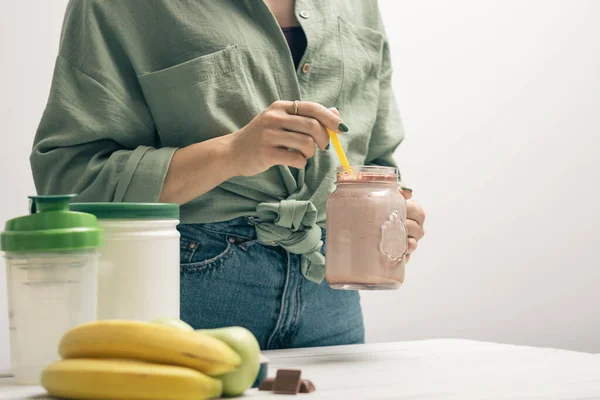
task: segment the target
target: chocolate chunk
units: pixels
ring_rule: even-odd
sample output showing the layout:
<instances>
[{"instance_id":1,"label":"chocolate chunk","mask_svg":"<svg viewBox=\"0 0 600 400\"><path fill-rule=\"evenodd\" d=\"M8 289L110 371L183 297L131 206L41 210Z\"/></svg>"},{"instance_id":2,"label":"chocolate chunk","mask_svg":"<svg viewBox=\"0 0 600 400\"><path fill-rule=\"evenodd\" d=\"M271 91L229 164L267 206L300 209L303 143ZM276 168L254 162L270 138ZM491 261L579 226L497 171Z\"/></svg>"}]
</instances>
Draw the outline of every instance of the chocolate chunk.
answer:
<instances>
[{"instance_id":1,"label":"chocolate chunk","mask_svg":"<svg viewBox=\"0 0 600 400\"><path fill-rule=\"evenodd\" d=\"M281 369L277 371L275 380L273 386L273 390L275 394L295 394L299 393L301 381L301 370L289 370Z\"/></svg>"},{"instance_id":2,"label":"chocolate chunk","mask_svg":"<svg viewBox=\"0 0 600 400\"><path fill-rule=\"evenodd\" d=\"M267 378L263 379L258 387L258 390L261 391L269 391L273 390L273 386L275 379L276 378Z\"/></svg>"},{"instance_id":3,"label":"chocolate chunk","mask_svg":"<svg viewBox=\"0 0 600 400\"><path fill-rule=\"evenodd\" d=\"M299 393L310 393L315 391L316 389L314 385L311 381L307 379L303 379L301 382Z\"/></svg>"}]
</instances>

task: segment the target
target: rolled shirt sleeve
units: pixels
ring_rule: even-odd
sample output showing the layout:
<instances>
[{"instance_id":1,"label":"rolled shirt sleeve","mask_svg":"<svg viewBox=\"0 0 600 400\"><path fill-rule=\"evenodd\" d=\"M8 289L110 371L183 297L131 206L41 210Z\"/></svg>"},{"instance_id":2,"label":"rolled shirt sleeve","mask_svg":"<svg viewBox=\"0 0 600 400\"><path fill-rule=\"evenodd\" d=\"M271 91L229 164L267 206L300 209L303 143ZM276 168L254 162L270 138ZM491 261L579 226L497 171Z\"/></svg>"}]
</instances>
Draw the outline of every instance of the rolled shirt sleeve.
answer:
<instances>
[{"instance_id":1,"label":"rolled shirt sleeve","mask_svg":"<svg viewBox=\"0 0 600 400\"><path fill-rule=\"evenodd\" d=\"M56 62L48 101L36 134L30 159L35 185L39 194L57 194L78 193L77 201L134 202L155 202L159 200L162 188L175 148L160 148L157 132L137 82L137 78L127 58L118 48L112 49L110 40L105 40L105 30L100 21L94 19L89 9L76 2L71 2L66 14L59 53Z\"/></svg>"}]
</instances>

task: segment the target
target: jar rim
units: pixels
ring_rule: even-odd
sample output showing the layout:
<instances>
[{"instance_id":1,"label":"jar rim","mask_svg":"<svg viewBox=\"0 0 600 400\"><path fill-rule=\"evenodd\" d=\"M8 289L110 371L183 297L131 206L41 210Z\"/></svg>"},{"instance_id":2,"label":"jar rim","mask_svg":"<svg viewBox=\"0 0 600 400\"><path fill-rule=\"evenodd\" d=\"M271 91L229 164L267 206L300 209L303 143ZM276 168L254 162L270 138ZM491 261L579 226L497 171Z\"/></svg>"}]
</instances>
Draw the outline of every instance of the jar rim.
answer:
<instances>
[{"instance_id":1,"label":"jar rim","mask_svg":"<svg viewBox=\"0 0 600 400\"><path fill-rule=\"evenodd\" d=\"M354 173L360 172L364 172L374 174L387 176L392 175L398 175L398 168L394 167L385 166L365 165L353 165L349 167ZM337 173L343 172L347 172L345 167L340 166L336 168Z\"/></svg>"},{"instance_id":2,"label":"jar rim","mask_svg":"<svg viewBox=\"0 0 600 400\"><path fill-rule=\"evenodd\" d=\"M378 166L359 166L350 166L351 171L347 171L344 167L337 167L337 182L397 182L399 175L398 168L394 167Z\"/></svg>"}]
</instances>

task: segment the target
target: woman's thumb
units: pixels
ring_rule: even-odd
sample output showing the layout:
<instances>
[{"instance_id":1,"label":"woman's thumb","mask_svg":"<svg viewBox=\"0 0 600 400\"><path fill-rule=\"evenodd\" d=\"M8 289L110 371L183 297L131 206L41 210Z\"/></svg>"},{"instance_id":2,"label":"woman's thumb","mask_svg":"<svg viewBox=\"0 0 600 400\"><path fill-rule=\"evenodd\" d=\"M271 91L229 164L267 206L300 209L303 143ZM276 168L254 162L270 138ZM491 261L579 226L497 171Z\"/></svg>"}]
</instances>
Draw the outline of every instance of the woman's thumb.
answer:
<instances>
[{"instance_id":1,"label":"woman's thumb","mask_svg":"<svg viewBox=\"0 0 600 400\"><path fill-rule=\"evenodd\" d=\"M407 200L412 198L412 189L409 188L401 184L399 184L399 187L400 191L405 198Z\"/></svg>"}]
</instances>

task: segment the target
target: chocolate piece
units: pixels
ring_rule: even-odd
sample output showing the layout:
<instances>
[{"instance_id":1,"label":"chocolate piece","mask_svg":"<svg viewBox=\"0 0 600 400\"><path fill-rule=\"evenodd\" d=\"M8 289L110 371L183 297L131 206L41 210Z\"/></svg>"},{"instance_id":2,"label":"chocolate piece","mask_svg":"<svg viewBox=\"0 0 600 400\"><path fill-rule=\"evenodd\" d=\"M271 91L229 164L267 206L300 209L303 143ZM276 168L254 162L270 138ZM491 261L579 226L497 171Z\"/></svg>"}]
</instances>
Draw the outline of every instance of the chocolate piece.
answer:
<instances>
[{"instance_id":1,"label":"chocolate piece","mask_svg":"<svg viewBox=\"0 0 600 400\"><path fill-rule=\"evenodd\" d=\"M307 379L303 379L301 382L299 393L310 393L315 391L316 389L314 385L311 381Z\"/></svg>"},{"instance_id":2,"label":"chocolate piece","mask_svg":"<svg viewBox=\"0 0 600 400\"><path fill-rule=\"evenodd\" d=\"M261 391L269 391L273 390L273 387L275 379L273 378L267 378L263 379L258 387L258 390Z\"/></svg>"},{"instance_id":3,"label":"chocolate piece","mask_svg":"<svg viewBox=\"0 0 600 400\"><path fill-rule=\"evenodd\" d=\"M273 386L273 390L275 394L295 394L299 393L301 380L301 370L289 370L281 369L277 371L275 380Z\"/></svg>"}]
</instances>

